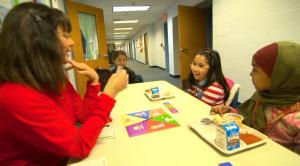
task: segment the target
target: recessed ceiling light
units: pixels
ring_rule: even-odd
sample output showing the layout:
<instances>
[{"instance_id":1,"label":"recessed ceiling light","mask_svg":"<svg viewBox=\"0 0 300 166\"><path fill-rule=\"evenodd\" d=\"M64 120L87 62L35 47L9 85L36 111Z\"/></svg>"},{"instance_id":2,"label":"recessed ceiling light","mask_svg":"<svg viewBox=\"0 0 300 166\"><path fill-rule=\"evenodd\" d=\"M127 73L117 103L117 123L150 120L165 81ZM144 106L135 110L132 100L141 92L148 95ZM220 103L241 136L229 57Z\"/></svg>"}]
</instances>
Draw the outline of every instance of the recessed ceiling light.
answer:
<instances>
[{"instance_id":1,"label":"recessed ceiling light","mask_svg":"<svg viewBox=\"0 0 300 166\"><path fill-rule=\"evenodd\" d=\"M128 34L130 33L128 32L117 32L119 33L114 33L115 35Z\"/></svg>"},{"instance_id":2,"label":"recessed ceiling light","mask_svg":"<svg viewBox=\"0 0 300 166\"><path fill-rule=\"evenodd\" d=\"M113 6L113 12L121 12L136 11L146 11L151 7L149 6Z\"/></svg>"},{"instance_id":3,"label":"recessed ceiling light","mask_svg":"<svg viewBox=\"0 0 300 166\"><path fill-rule=\"evenodd\" d=\"M114 35L114 37L126 37L128 35Z\"/></svg>"},{"instance_id":4,"label":"recessed ceiling light","mask_svg":"<svg viewBox=\"0 0 300 166\"><path fill-rule=\"evenodd\" d=\"M134 28L130 27L128 28L115 28L113 29L117 31L122 30L132 30Z\"/></svg>"},{"instance_id":5,"label":"recessed ceiling light","mask_svg":"<svg viewBox=\"0 0 300 166\"><path fill-rule=\"evenodd\" d=\"M127 36L114 36L115 39L124 38Z\"/></svg>"},{"instance_id":6,"label":"recessed ceiling light","mask_svg":"<svg viewBox=\"0 0 300 166\"><path fill-rule=\"evenodd\" d=\"M114 24L118 24L127 23L137 23L140 21L138 20L126 20L122 21L114 21Z\"/></svg>"}]
</instances>

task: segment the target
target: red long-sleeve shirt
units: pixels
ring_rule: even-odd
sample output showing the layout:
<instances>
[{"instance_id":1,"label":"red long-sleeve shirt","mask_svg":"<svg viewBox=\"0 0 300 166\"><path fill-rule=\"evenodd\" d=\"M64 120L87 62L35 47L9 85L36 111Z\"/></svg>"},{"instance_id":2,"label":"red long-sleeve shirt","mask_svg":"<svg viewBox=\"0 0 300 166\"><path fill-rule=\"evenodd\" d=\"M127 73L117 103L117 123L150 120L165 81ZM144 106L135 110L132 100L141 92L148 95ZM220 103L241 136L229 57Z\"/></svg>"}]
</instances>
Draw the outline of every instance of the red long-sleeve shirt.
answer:
<instances>
[{"instance_id":1,"label":"red long-sleeve shirt","mask_svg":"<svg viewBox=\"0 0 300 166\"><path fill-rule=\"evenodd\" d=\"M61 95L52 95L44 93L23 85L11 83L0 84L0 165L44 165L65 165L69 157L82 158L87 156L95 144L98 136L109 119L109 115L116 101L105 94L97 95L100 89L100 85L94 86L88 84L86 93L83 101L68 81L65 89ZM82 126L78 127L75 122L81 122Z\"/></svg>"}]
</instances>

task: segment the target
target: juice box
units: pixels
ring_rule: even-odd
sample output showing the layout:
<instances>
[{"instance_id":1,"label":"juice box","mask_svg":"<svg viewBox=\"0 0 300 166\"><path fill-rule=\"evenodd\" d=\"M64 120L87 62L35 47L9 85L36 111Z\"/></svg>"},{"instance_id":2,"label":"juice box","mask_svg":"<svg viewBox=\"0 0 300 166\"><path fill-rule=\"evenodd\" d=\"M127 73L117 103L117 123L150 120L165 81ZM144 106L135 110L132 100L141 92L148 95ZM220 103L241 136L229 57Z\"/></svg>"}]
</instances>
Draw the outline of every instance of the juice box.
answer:
<instances>
[{"instance_id":1,"label":"juice box","mask_svg":"<svg viewBox=\"0 0 300 166\"><path fill-rule=\"evenodd\" d=\"M216 130L216 138L215 143L220 147L225 150L229 150L228 151L239 148L240 146L240 140L239 136L240 136L239 126L234 122L230 122L226 123L223 123L219 125L217 125Z\"/></svg>"}]
</instances>

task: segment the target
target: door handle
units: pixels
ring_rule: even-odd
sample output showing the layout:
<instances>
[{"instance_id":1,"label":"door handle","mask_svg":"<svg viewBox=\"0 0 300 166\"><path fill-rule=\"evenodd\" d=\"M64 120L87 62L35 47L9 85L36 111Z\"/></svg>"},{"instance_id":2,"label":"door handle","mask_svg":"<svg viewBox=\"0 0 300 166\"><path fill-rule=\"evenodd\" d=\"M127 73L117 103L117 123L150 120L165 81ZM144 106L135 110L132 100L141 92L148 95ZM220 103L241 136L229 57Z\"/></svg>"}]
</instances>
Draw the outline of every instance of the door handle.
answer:
<instances>
[{"instance_id":1,"label":"door handle","mask_svg":"<svg viewBox=\"0 0 300 166\"><path fill-rule=\"evenodd\" d=\"M181 51L186 53L188 50L187 48L182 48L180 49Z\"/></svg>"}]
</instances>

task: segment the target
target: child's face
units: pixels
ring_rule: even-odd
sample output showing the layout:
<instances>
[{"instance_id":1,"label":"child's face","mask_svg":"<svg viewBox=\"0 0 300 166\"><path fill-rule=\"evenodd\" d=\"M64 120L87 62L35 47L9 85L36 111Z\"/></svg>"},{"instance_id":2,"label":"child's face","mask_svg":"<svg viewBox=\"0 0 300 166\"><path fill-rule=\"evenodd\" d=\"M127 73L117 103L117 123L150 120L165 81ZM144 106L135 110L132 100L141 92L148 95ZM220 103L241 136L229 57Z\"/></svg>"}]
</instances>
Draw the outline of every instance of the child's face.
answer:
<instances>
[{"instance_id":1,"label":"child's face","mask_svg":"<svg viewBox=\"0 0 300 166\"><path fill-rule=\"evenodd\" d=\"M57 36L60 41L62 45L63 52L65 57L65 62L67 62L70 57L69 57L73 46L74 44L74 42L70 36L71 35L67 32L64 32L62 27L58 27L57 30Z\"/></svg>"},{"instance_id":2,"label":"child's face","mask_svg":"<svg viewBox=\"0 0 300 166\"><path fill-rule=\"evenodd\" d=\"M206 78L208 72L209 66L209 65L206 58L204 57L206 56L200 55L196 55L193 62L191 64L191 70L195 79L195 80L202 81Z\"/></svg>"},{"instance_id":3,"label":"child's face","mask_svg":"<svg viewBox=\"0 0 300 166\"><path fill-rule=\"evenodd\" d=\"M252 81L257 91L269 90L271 87L271 78L263 71L261 67L258 66L254 60L252 60L252 64L253 68L250 74L251 78L252 76Z\"/></svg>"},{"instance_id":4,"label":"child's face","mask_svg":"<svg viewBox=\"0 0 300 166\"><path fill-rule=\"evenodd\" d=\"M120 66L124 67L126 65L127 61L127 57L126 56L121 54L122 55L120 55L114 60L113 61L116 66Z\"/></svg>"}]
</instances>

